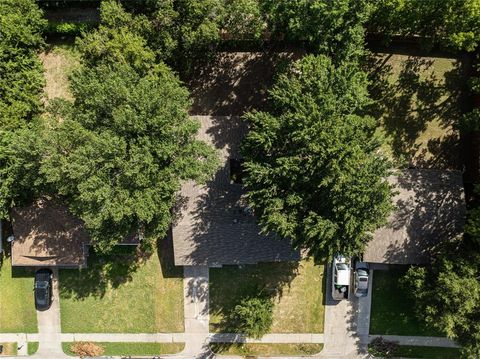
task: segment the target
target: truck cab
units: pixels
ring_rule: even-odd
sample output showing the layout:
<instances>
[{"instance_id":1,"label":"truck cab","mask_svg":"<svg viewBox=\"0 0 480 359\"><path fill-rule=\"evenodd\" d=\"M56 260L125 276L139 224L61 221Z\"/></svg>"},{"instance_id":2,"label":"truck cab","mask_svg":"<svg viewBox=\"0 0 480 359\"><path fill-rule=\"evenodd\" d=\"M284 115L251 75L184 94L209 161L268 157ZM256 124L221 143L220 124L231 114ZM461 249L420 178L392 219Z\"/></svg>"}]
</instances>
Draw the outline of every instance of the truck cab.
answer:
<instances>
[{"instance_id":1,"label":"truck cab","mask_svg":"<svg viewBox=\"0 0 480 359\"><path fill-rule=\"evenodd\" d=\"M340 255L336 255L333 260L332 267L332 298L335 300L339 300L348 299L349 295L349 290L351 275L351 263L350 259L344 256Z\"/></svg>"}]
</instances>

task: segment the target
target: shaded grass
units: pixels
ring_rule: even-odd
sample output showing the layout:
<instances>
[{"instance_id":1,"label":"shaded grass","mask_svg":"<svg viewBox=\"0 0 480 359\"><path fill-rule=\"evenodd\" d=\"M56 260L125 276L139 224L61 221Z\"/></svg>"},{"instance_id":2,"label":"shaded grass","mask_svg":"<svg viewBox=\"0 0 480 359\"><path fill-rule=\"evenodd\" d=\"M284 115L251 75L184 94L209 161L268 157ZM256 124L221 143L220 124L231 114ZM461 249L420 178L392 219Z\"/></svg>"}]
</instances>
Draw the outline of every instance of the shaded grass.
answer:
<instances>
[{"instance_id":1,"label":"shaded grass","mask_svg":"<svg viewBox=\"0 0 480 359\"><path fill-rule=\"evenodd\" d=\"M408 358L414 358L437 359L455 359L461 357L460 353L460 349L456 348L429 347L418 346L399 346L395 351L394 356Z\"/></svg>"},{"instance_id":2,"label":"shaded grass","mask_svg":"<svg viewBox=\"0 0 480 359\"><path fill-rule=\"evenodd\" d=\"M8 343L0 343L3 347L3 351L1 355L0 353L0 356L6 356L10 355L15 356L18 354L18 350L17 349L18 347L16 342L10 342Z\"/></svg>"},{"instance_id":3,"label":"shaded grass","mask_svg":"<svg viewBox=\"0 0 480 359\"><path fill-rule=\"evenodd\" d=\"M13 333L37 333L37 318L34 303L34 295L33 291L34 281L34 274L32 270L21 268L12 268L10 259L0 254L2 262L0 269L0 332Z\"/></svg>"},{"instance_id":4,"label":"shaded grass","mask_svg":"<svg viewBox=\"0 0 480 359\"><path fill-rule=\"evenodd\" d=\"M184 343L154 343L148 342L144 343L138 342L125 343L119 342L93 342L97 345L103 347L105 351L103 355L108 356L113 356L146 355L144 356L151 355L174 354L181 352L184 348ZM62 348L65 354L75 356L75 354L69 349L74 342L62 342Z\"/></svg>"},{"instance_id":5,"label":"shaded grass","mask_svg":"<svg viewBox=\"0 0 480 359\"><path fill-rule=\"evenodd\" d=\"M94 332L129 333L178 332L184 331L183 322L183 285L181 268L176 268L164 258L160 260L157 252L148 255L139 251L135 248L118 246L111 255L99 256L92 252L88 258L88 268L83 270L60 270L59 280L62 328L62 332L77 332L90 333Z\"/></svg>"},{"instance_id":6,"label":"shaded grass","mask_svg":"<svg viewBox=\"0 0 480 359\"><path fill-rule=\"evenodd\" d=\"M313 260L304 260L298 263L262 263L257 265L233 266L225 266L221 268L210 268L210 330L216 332L224 332L235 331L234 324L229 321L229 314L233 309L244 297L257 296L261 293L271 294L274 302L272 333L322 333L324 322L324 295L325 289L324 266L314 264Z\"/></svg>"},{"instance_id":7,"label":"shaded grass","mask_svg":"<svg viewBox=\"0 0 480 359\"><path fill-rule=\"evenodd\" d=\"M373 274L372 293L371 315L370 326L370 334L393 335L430 336L442 336L436 330L429 328L421 321L416 318L414 311L414 302L407 296L407 292L401 288L399 281L406 272L409 266L396 266L387 271L377 270Z\"/></svg>"},{"instance_id":8,"label":"shaded grass","mask_svg":"<svg viewBox=\"0 0 480 359\"><path fill-rule=\"evenodd\" d=\"M461 167L459 151L459 119L466 106L462 93L465 89L466 79L465 71L460 60L455 58L422 57L388 53L372 54L369 67L371 83L370 92L375 102L372 106L371 113L374 117L379 119L379 132L386 137L387 143L383 150L391 156L398 166L404 166L410 163L418 166L432 168L453 168L457 169Z\"/></svg>"},{"instance_id":9,"label":"shaded grass","mask_svg":"<svg viewBox=\"0 0 480 359\"><path fill-rule=\"evenodd\" d=\"M210 348L214 353L222 355L237 355L246 357L259 355L260 356L289 356L312 355L319 353L323 348L323 344L267 344L237 343L233 344L229 343L210 343Z\"/></svg>"},{"instance_id":10,"label":"shaded grass","mask_svg":"<svg viewBox=\"0 0 480 359\"><path fill-rule=\"evenodd\" d=\"M36 353L38 351L39 343L37 342L28 342L28 355L32 355Z\"/></svg>"}]
</instances>

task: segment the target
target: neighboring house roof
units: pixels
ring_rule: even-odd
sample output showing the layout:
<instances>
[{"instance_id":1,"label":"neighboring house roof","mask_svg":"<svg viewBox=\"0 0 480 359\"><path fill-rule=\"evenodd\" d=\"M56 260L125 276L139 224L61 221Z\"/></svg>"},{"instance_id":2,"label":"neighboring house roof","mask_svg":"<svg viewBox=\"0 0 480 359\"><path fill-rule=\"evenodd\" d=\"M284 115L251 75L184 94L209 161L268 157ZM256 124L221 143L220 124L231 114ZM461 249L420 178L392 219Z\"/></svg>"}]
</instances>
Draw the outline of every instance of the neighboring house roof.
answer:
<instances>
[{"instance_id":1,"label":"neighboring house roof","mask_svg":"<svg viewBox=\"0 0 480 359\"><path fill-rule=\"evenodd\" d=\"M393 200L396 207L389 219L387 225L375 231L373 240L369 243L364 254L364 260L368 262L395 264L417 264L428 263L431 257L437 250L441 242L454 239L462 235L465 221L466 210L462 177L462 173L458 171L449 171L422 169L409 169L402 171L399 175L389 177L389 181L398 193L394 196Z\"/></svg>"},{"instance_id":2,"label":"neighboring house roof","mask_svg":"<svg viewBox=\"0 0 480 359\"><path fill-rule=\"evenodd\" d=\"M246 204L242 185L230 183L229 158L241 159L239 147L247 128L246 124L238 117L215 116L196 116L201 125L198 136L199 139L211 144L219 151L222 165L208 184L204 186L198 185L191 181L184 183L179 195L178 208L172 231L173 238L175 265L205 265L252 264L260 262L299 260L300 254L292 249L289 241L276 238L272 235L266 235L260 234L260 228Z\"/></svg>"},{"instance_id":3,"label":"neighboring house roof","mask_svg":"<svg viewBox=\"0 0 480 359\"><path fill-rule=\"evenodd\" d=\"M66 207L47 200L42 199L27 207L15 208L12 213L12 225L15 238L12 244L12 266L50 266L83 267L86 262L86 252L85 245L89 243L89 238L81 220L69 213Z\"/></svg>"},{"instance_id":4,"label":"neighboring house roof","mask_svg":"<svg viewBox=\"0 0 480 359\"><path fill-rule=\"evenodd\" d=\"M57 203L55 201L42 198L29 206L12 209L12 223L14 238L11 250L13 266L53 266L78 268L86 266L86 260L90 239L82 220L70 213L65 205ZM138 237L130 234L121 244L138 244Z\"/></svg>"}]
</instances>

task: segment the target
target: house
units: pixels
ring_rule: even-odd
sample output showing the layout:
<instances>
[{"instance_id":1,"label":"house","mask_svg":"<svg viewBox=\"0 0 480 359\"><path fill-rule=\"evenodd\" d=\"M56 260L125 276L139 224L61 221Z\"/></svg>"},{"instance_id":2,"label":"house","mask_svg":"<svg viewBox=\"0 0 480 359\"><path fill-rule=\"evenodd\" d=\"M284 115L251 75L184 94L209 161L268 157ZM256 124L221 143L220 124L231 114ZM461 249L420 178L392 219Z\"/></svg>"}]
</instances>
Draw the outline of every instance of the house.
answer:
<instances>
[{"instance_id":1,"label":"house","mask_svg":"<svg viewBox=\"0 0 480 359\"><path fill-rule=\"evenodd\" d=\"M396 208L390 216L387 224L374 232L373 239L368 245L364 253L364 260L368 262L391 264L424 264L429 262L431 258L438 250L440 243L462 237L465 222L466 210L462 173L458 171L447 171L428 169L406 169L388 179L393 186L396 193L393 199Z\"/></svg>"},{"instance_id":2,"label":"house","mask_svg":"<svg viewBox=\"0 0 480 359\"><path fill-rule=\"evenodd\" d=\"M245 200L245 192L241 184L242 177L240 147L241 141L247 130L247 124L237 116L195 116L201 125L198 135L199 139L211 144L218 150L221 160L221 167L206 185L199 185L192 181L184 183L181 189L172 230L175 265L203 265L214 266L244 264L255 264L261 262L291 261L300 259L300 253L292 248L288 240L276 238L273 234L264 235Z\"/></svg>"},{"instance_id":3,"label":"house","mask_svg":"<svg viewBox=\"0 0 480 359\"><path fill-rule=\"evenodd\" d=\"M45 198L41 198L28 206L19 208L14 208L12 212L12 226L14 238L11 247L11 256L12 266L78 268L83 268L87 266L88 248L90 244L90 239L82 221L69 212L67 206ZM137 235L127 237L121 244L126 245L135 245L139 243Z\"/></svg>"}]
</instances>

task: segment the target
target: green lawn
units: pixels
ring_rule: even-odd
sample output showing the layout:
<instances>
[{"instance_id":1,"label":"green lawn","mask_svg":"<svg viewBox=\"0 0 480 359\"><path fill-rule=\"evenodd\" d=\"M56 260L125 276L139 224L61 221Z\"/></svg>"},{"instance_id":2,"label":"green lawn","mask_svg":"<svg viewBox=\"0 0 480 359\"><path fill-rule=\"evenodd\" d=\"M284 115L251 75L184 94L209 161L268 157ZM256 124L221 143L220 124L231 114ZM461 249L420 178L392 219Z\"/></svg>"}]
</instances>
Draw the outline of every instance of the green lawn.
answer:
<instances>
[{"instance_id":1,"label":"green lawn","mask_svg":"<svg viewBox=\"0 0 480 359\"><path fill-rule=\"evenodd\" d=\"M181 352L184 348L184 343L149 343L151 342L143 343L139 342L135 343L100 342L94 343L102 347L103 347L105 351L103 355L108 356L124 356L137 355L146 356L151 355L151 356L167 354L175 354ZM72 342L64 342L62 345L63 350L67 355L76 356L70 349Z\"/></svg>"},{"instance_id":2,"label":"green lawn","mask_svg":"<svg viewBox=\"0 0 480 359\"><path fill-rule=\"evenodd\" d=\"M37 333L37 318L34 303L34 296L33 292L34 280L34 275L33 271L20 268L12 268L11 263L9 258L3 256L0 269L0 332L13 333Z\"/></svg>"},{"instance_id":3,"label":"green lawn","mask_svg":"<svg viewBox=\"0 0 480 359\"><path fill-rule=\"evenodd\" d=\"M407 266L396 266L388 271L376 270L373 275L370 330L370 334L393 335L432 336L440 336L440 334L434 330L426 327L422 322L417 319L414 313L414 304L407 296L404 290L400 287L399 280L405 273L408 268Z\"/></svg>"},{"instance_id":4,"label":"green lawn","mask_svg":"<svg viewBox=\"0 0 480 359\"><path fill-rule=\"evenodd\" d=\"M221 268L210 268L210 330L215 332L235 330L228 321L229 312L245 297L258 295L260 291L269 294L274 298L273 324L271 329L271 333L322 333L324 321L324 296L325 288L324 265L314 265L312 260L305 260L298 263L264 263L256 265L236 266L225 266Z\"/></svg>"},{"instance_id":5,"label":"green lawn","mask_svg":"<svg viewBox=\"0 0 480 359\"><path fill-rule=\"evenodd\" d=\"M399 346L395 352L394 356L399 357L409 358L442 359L455 359L460 358L460 349L454 348L431 347L411 346Z\"/></svg>"},{"instance_id":6,"label":"green lawn","mask_svg":"<svg viewBox=\"0 0 480 359\"><path fill-rule=\"evenodd\" d=\"M0 343L1 346L3 346L3 351L1 355L0 353L0 357L3 356L16 356L18 351L17 350L17 343L15 342L12 342L8 343Z\"/></svg>"},{"instance_id":7,"label":"green lawn","mask_svg":"<svg viewBox=\"0 0 480 359\"><path fill-rule=\"evenodd\" d=\"M245 357L258 356L294 356L313 355L319 353L323 348L323 344L250 344L252 343L244 344L214 343L210 344L210 348L214 353L222 355L237 355Z\"/></svg>"},{"instance_id":8,"label":"green lawn","mask_svg":"<svg viewBox=\"0 0 480 359\"><path fill-rule=\"evenodd\" d=\"M60 286L62 331L68 333L74 332L81 333L104 332L121 333L183 332L184 328L182 270L173 266L171 259L167 257L163 250L158 250L163 255L160 261L157 251L149 256L141 253L137 253L135 248L118 246L110 256L99 256L91 251L88 261L88 269L82 270L60 270Z\"/></svg>"},{"instance_id":9,"label":"green lawn","mask_svg":"<svg viewBox=\"0 0 480 359\"><path fill-rule=\"evenodd\" d=\"M32 355L36 353L38 351L39 343L37 342L28 342L28 355Z\"/></svg>"},{"instance_id":10,"label":"green lawn","mask_svg":"<svg viewBox=\"0 0 480 359\"><path fill-rule=\"evenodd\" d=\"M455 58L427 57L401 54L385 53L376 53L371 56L370 75L372 81L371 92L372 98L377 101L372 106L372 115L380 121L379 132L386 136L387 144L384 149L396 161L398 166L404 165L412 162L419 166L431 168L459 168L461 164L459 154L459 138L458 123L461 113L466 106L462 95L466 82L465 72L460 61Z\"/></svg>"}]
</instances>

